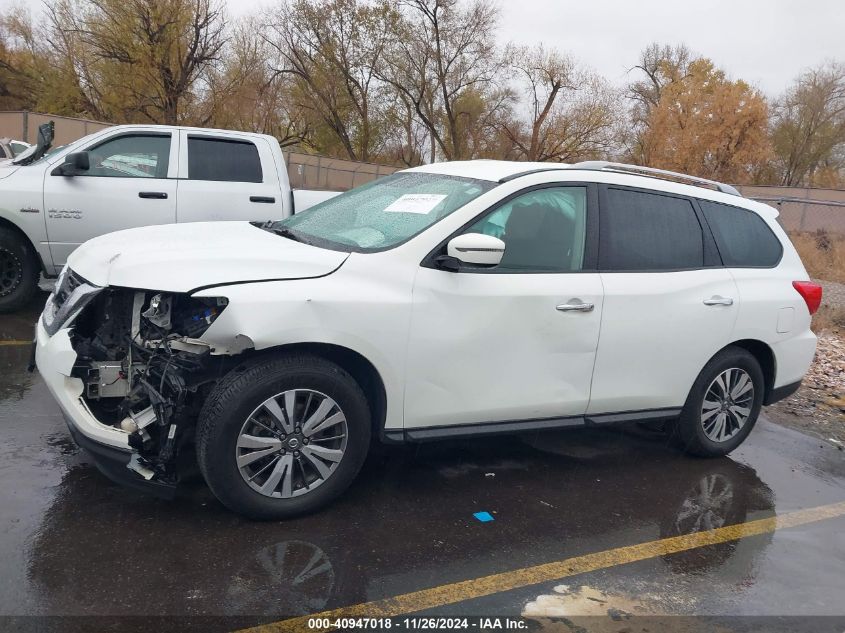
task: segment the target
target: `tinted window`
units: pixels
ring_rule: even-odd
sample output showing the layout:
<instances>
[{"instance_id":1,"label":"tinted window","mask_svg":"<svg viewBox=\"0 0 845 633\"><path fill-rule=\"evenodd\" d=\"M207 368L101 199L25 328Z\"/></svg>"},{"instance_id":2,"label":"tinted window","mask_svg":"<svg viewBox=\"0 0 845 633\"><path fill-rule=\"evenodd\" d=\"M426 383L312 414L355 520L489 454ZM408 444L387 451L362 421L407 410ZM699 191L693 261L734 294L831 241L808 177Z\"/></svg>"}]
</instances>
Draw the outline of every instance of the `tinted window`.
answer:
<instances>
[{"instance_id":1,"label":"tinted window","mask_svg":"<svg viewBox=\"0 0 845 633\"><path fill-rule=\"evenodd\" d=\"M699 200L702 210L715 238L724 265L734 267L772 267L778 263L782 254L782 247L779 241L762 218L752 211L710 201Z\"/></svg>"},{"instance_id":2,"label":"tinted window","mask_svg":"<svg viewBox=\"0 0 845 633\"><path fill-rule=\"evenodd\" d=\"M607 192L607 202L603 205L600 220L600 269L605 270L671 270L703 267L703 234L692 204L686 200L663 195L609 188Z\"/></svg>"},{"instance_id":3,"label":"tinted window","mask_svg":"<svg viewBox=\"0 0 845 633\"><path fill-rule=\"evenodd\" d=\"M170 148L170 135L127 135L114 138L87 150L89 155L90 169L82 174L86 176L136 178L167 178Z\"/></svg>"},{"instance_id":4,"label":"tinted window","mask_svg":"<svg viewBox=\"0 0 845 633\"><path fill-rule=\"evenodd\" d=\"M6 153L2 145L0 145L0 158L7 158Z\"/></svg>"},{"instance_id":5,"label":"tinted window","mask_svg":"<svg viewBox=\"0 0 845 633\"><path fill-rule=\"evenodd\" d=\"M188 158L189 165L188 178L194 180L244 182L263 182L260 158L256 146L250 142L194 137L188 137Z\"/></svg>"},{"instance_id":6,"label":"tinted window","mask_svg":"<svg viewBox=\"0 0 845 633\"><path fill-rule=\"evenodd\" d=\"M583 262L586 222L586 189L582 187L555 187L536 190L517 197L488 214L467 229L464 233L483 233L503 239L506 246L501 262L494 270L505 272L567 272L581 270Z\"/></svg>"}]
</instances>

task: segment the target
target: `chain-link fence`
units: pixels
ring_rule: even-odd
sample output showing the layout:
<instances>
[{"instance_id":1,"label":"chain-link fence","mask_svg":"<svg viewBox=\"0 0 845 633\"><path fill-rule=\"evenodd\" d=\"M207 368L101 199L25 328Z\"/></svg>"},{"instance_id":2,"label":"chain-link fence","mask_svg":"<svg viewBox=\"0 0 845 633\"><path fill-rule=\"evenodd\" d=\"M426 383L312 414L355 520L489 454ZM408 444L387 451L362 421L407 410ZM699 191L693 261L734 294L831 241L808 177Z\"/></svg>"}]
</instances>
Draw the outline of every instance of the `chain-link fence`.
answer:
<instances>
[{"instance_id":1,"label":"chain-link fence","mask_svg":"<svg viewBox=\"0 0 845 633\"><path fill-rule=\"evenodd\" d=\"M742 186L738 187L743 196L769 204L780 211L779 221L787 231L798 232L813 232L821 230L845 235L845 190L808 188L757 186Z\"/></svg>"}]
</instances>

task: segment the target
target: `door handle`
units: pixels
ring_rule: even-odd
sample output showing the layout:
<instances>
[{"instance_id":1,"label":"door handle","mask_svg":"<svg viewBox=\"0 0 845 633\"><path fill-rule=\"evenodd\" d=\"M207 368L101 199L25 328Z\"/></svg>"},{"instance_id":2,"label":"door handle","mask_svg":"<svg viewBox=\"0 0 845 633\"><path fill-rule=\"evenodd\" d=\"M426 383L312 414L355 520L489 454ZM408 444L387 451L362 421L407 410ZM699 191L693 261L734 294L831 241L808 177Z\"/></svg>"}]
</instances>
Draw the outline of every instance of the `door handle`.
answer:
<instances>
[{"instance_id":1,"label":"door handle","mask_svg":"<svg viewBox=\"0 0 845 633\"><path fill-rule=\"evenodd\" d=\"M259 203L271 203L269 204L275 203L275 197L263 196L250 196L250 202Z\"/></svg>"},{"instance_id":2,"label":"door handle","mask_svg":"<svg viewBox=\"0 0 845 633\"><path fill-rule=\"evenodd\" d=\"M579 303L575 302L571 302L569 303L561 304L556 306L556 310L563 312L573 311L588 312L593 311L594 307L594 303L582 302Z\"/></svg>"},{"instance_id":3,"label":"door handle","mask_svg":"<svg viewBox=\"0 0 845 633\"><path fill-rule=\"evenodd\" d=\"M711 306L729 306L733 305L733 299L729 298L723 297L717 295L703 301L704 305Z\"/></svg>"},{"instance_id":4,"label":"door handle","mask_svg":"<svg viewBox=\"0 0 845 633\"><path fill-rule=\"evenodd\" d=\"M147 199L168 199L168 194L164 192L145 192L143 191L138 194L140 198Z\"/></svg>"}]
</instances>

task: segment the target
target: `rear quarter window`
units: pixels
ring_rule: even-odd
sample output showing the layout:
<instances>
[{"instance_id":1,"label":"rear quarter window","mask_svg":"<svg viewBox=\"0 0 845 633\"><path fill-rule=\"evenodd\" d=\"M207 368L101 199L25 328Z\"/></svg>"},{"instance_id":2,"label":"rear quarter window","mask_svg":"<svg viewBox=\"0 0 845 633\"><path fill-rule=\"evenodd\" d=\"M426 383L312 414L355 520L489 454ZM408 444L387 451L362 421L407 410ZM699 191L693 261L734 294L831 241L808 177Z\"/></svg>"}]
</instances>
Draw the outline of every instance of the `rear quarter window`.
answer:
<instances>
[{"instance_id":1,"label":"rear quarter window","mask_svg":"<svg viewBox=\"0 0 845 633\"><path fill-rule=\"evenodd\" d=\"M753 211L728 205L705 200L698 201L713 234L724 265L730 267L774 267L779 263L783 250L780 242L763 219Z\"/></svg>"}]
</instances>

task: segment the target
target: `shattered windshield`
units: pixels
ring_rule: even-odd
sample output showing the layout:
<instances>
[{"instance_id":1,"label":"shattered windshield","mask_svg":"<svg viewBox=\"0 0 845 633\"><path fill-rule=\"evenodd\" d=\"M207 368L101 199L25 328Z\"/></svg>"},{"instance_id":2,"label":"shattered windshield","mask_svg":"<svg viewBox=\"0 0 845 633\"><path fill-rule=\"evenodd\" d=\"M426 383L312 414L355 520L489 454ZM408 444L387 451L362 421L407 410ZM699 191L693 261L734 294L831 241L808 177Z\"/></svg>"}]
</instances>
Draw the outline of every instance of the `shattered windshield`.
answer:
<instances>
[{"instance_id":1,"label":"shattered windshield","mask_svg":"<svg viewBox=\"0 0 845 633\"><path fill-rule=\"evenodd\" d=\"M349 191L284 220L274 223L271 228L287 236L320 246L363 252L383 250L397 245L409 239L495 186L498 183L453 176L416 172L404 172L389 176Z\"/></svg>"}]
</instances>

